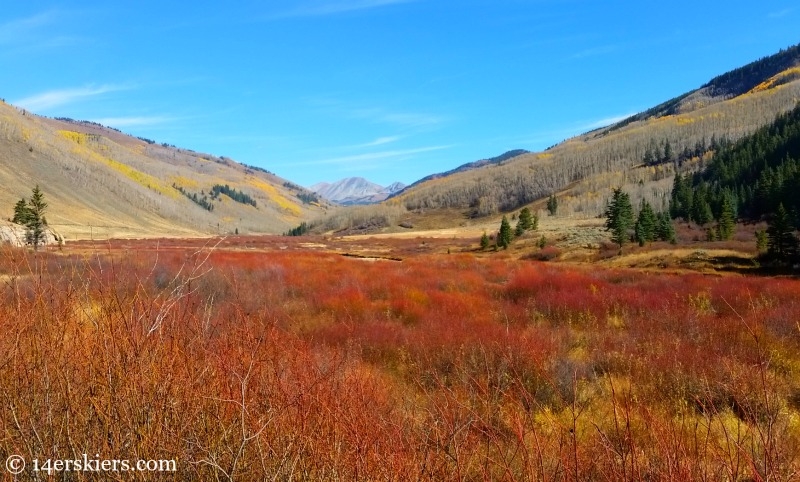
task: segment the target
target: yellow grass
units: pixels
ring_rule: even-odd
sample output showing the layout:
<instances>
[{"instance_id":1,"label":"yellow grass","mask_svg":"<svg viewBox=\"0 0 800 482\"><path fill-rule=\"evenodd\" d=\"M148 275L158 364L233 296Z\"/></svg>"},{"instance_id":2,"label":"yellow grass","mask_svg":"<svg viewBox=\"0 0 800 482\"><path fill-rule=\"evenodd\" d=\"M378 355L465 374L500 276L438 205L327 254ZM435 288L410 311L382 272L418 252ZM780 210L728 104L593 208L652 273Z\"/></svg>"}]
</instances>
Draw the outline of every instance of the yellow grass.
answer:
<instances>
[{"instance_id":1,"label":"yellow grass","mask_svg":"<svg viewBox=\"0 0 800 482\"><path fill-rule=\"evenodd\" d=\"M200 183L195 179L190 178L183 176L178 175L174 175L169 178L171 182L179 186L186 188L191 188L196 189L200 187Z\"/></svg>"},{"instance_id":2,"label":"yellow grass","mask_svg":"<svg viewBox=\"0 0 800 482\"><path fill-rule=\"evenodd\" d=\"M787 80L791 80L791 77L800 77L800 67L793 67L779 73L767 80L754 87L749 93L755 93L765 91L771 89L783 81Z\"/></svg>"},{"instance_id":3,"label":"yellow grass","mask_svg":"<svg viewBox=\"0 0 800 482\"><path fill-rule=\"evenodd\" d=\"M128 178L144 187L148 188L174 199L178 199L181 195L173 188L152 175L136 170L130 166L101 155L87 147L88 136L84 134L76 132L63 130L57 132L63 137L76 143L78 145L73 150L76 154L83 155L97 162L104 164L110 168L122 174Z\"/></svg>"},{"instance_id":4,"label":"yellow grass","mask_svg":"<svg viewBox=\"0 0 800 482\"><path fill-rule=\"evenodd\" d=\"M245 180L245 183L250 186L257 188L264 192L270 200L276 203L279 207L295 216L300 216L302 213L301 209L293 202L281 194L276 187L257 178L248 176Z\"/></svg>"}]
</instances>

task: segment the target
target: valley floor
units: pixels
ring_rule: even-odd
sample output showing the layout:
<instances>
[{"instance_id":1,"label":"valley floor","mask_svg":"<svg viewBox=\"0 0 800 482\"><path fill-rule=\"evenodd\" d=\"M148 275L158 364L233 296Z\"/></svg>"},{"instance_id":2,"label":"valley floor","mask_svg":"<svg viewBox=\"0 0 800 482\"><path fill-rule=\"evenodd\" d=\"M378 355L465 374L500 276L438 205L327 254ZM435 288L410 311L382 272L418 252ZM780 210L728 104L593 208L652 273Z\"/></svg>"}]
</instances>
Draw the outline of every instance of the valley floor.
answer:
<instances>
[{"instance_id":1,"label":"valley floor","mask_svg":"<svg viewBox=\"0 0 800 482\"><path fill-rule=\"evenodd\" d=\"M100 453L109 458L176 459L179 480L761 480L795 480L800 470L800 281L794 277L750 276L753 250L745 239L717 247L681 232L686 244L626 248L609 254L596 221L582 220L565 229L546 222L502 252L480 251L474 230L388 235L333 237L240 236L223 238L80 241L34 253L5 246L0 253L0 362L2 450L31 460ZM540 252L556 253L549 263L533 259ZM543 249L536 244L542 234L551 242Z\"/></svg>"}]
</instances>

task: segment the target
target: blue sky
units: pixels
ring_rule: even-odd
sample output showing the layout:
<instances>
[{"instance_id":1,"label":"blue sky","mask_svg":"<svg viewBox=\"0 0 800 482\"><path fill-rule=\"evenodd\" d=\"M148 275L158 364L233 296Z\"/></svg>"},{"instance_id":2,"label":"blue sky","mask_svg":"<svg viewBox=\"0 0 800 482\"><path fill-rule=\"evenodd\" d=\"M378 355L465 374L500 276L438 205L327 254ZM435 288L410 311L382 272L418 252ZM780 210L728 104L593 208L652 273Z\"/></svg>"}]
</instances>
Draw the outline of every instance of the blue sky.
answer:
<instances>
[{"instance_id":1,"label":"blue sky","mask_svg":"<svg viewBox=\"0 0 800 482\"><path fill-rule=\"evenodd\" d=\"M39 114L97 121L131 134L257 165L302 185L359 175L384 185L397 181L410 183L426 175L517 148L540 150L564 139L650 107L703 84L716 75L800 42L800 10L795 1L689 1L657 2L556 0L317 0L153 2L46 1L30 0L4 4L0 17L0 98Z\"/></svg>"}]
</instances>

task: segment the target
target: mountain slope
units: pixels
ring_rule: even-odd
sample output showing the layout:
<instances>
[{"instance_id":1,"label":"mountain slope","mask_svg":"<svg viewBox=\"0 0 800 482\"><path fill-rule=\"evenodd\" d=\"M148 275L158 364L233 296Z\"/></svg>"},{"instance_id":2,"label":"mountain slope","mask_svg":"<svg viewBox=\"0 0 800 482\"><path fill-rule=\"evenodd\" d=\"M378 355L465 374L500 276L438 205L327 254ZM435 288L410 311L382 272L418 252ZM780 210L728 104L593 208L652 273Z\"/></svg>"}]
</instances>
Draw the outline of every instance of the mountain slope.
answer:
<instances>
[{"instance_id":1,"label":"mountain slope","mask_svg":"<svg viewBox=\"0 0 800 482\"><path fill-rule=\"evenodd\" d=\"M543 152L523 154L504 162L428 180L415 185L388 201L410 210L459 209L471 216L483 216L515 209L555 193L563 193L562 212L593 216L601 213L611 187L631 186L634 202L644 197L659 207L668 196L671 178L676 169L698 169L699 158L691 155L679 163L677 154L668 162L648 166L643 164L647 151L655 145L662 149L668 143L674 153L692 152L698 145L707 145L714 137L735 140L774 120L775 116L791 109L800 101L800 47L796 46L718 77L699 88L617 124L567 140Z\"/></svg>"},{"instance_id":2,"label":"mountain slope","mask_svg":"<svg viewBox=\"0 0 800 482\"><path fill-rule=\"evenodd\" d=\"M32 187L38 184L49 202L47 218L51 227L67 239L84 238L176 236L198 236L238 232L247 233L278 233L323 210L319 205L304 204L297 196L302 190L266 171L237 163L230 159L216 157L128 136L97 124L39 117L0 102L0 181L7 189L0 191L0 216L10 219L14 203L20 198L29 195ZM242 200L244 195L253 201L249 205L222 193L211 199L211 190L216 185L229 187L228 193Z\"/></svg>"},{"instance_id":3,"label":"mountain slope","mask_svg":"<svg viewBox=\"0 0 800 482\"><path fill-rule=\"evenodd\" d=\"M793 72L800 62L800 45L796 45L772 55L750 63L744 66L715 77L695 91L689 92L658 105L641 113L634 115L607 128L608 131L616 130L633 122L693 111L705 105L722 101L740 96L756 90L762 90L800 78L795 71L793 76L784 74ZM778 83L774 81L767 86L763 85L776 78L780 79Z\"/></svg>"},{"instance_id":4,"label":"mountain slope","mask_svg":"<svg viewBox=\"0 0 800 482\"><path fill-rule=\"evenodd\" d=\"M800 46L793 47L716 77L702 86L616 124L594 130L564 141L542 152L521 154L496 163L467 164L442 175L428 176L369 211L365 208L348 213L344 212L311 222L320 231L352 229L356 226L368 226L372 230L402 230L399 224L443 228L483 223L482 218L509 212L527 205L544 213L546 198L552 194L558 195L558 216L595 217L603 213L612 188L623 187L635 205L644 199L658 210L666 209L675 172L699 172L712 158L720 139L734 141L773 121L777 115L793 109L800 101Z\"/></svg>"},{"instance_id":5,"label":"mountain slope","mask_svg":"<svg viewBox=\"0 0 800 482\"><path fill-rule=\"evenodd\" d=\"M410 189L417 185L428 181L445 177L458 173L472 170L491 165L497 165L521 155L531 152L523 149L516 149L504 153L498 156L492 158L475 161L463 164L451 170L441 173L432 174L424 177L403 188ZM394 195L400 194L403 189L395 191Z\"/></svg>"}]
</instances>

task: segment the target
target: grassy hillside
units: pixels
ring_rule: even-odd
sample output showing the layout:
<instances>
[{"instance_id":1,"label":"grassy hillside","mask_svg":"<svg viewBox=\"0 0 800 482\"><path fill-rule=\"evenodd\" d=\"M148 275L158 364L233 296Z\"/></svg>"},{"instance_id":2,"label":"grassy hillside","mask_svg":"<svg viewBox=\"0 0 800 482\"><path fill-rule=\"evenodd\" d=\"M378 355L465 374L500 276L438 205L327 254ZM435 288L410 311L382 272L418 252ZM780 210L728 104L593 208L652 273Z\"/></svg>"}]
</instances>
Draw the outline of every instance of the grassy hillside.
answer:
<instances>
[{"instance_id":1,"label":"grassy hillside","mask_svg":"<svg viewBox=\"0 0 800 482\"><path fill-rule=\"evenodd\" d=\"M376 218L384 218L388 209L395 214L388 222L374 222L385 227L411 213L428 213L444 210L458 210L462 215L449 217L451 224L472 223L471 219L492 216L528 205L543 209L541 200L554 193L559 196L559 215L593 217L602 213L611 188L621 186L630 194L633 203L645 198L657 208L666 207L675 171L699 171L713 156L712 141L723 138L734 141L773 121L777 115L795 107L800 99L800 47L796 46L718 77L701 87L615 125L593 131L565 141L543 152L523 154L501 163L452 174L418 183L388 201ZM336 215L341 229L370 216L362 209L357 215L344 211ZM646 163L648 151L664 151L668 143L672 153L669 159L660 158L657 162ZM330 215L320 224L329 229L335 228Z\"/></svg>"},{"instance_id":2,"label":"grassy hillside","mask_svg":"<svg viewBox=\"0 0 800 482\"><path fill-rule=\"evenodd\" d=\"M51 119L36 116L0 102L0 181L6 188L0 194L0 216L10 219L15 201L29 194L33 186L40 185L50 205L47 216L50 226L68 239L86 238L173 236L198 236L222 233L279 233L324 209L318 205L305 204L297 197L302 189L266 171L246 166L229 159L212 156L136 138L93 123ZM250 203L238 202L230 195L220 194L211 199L211 190L216 186L229 186L229 192L254 201Z\"/></svg>"}]
</instances>

